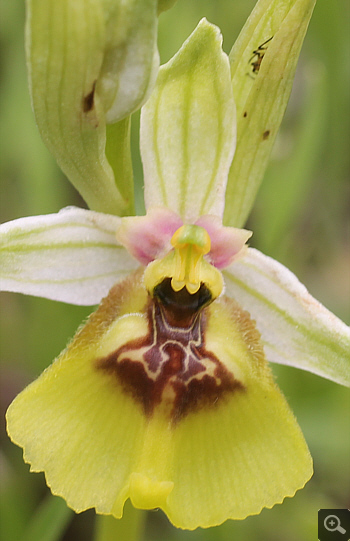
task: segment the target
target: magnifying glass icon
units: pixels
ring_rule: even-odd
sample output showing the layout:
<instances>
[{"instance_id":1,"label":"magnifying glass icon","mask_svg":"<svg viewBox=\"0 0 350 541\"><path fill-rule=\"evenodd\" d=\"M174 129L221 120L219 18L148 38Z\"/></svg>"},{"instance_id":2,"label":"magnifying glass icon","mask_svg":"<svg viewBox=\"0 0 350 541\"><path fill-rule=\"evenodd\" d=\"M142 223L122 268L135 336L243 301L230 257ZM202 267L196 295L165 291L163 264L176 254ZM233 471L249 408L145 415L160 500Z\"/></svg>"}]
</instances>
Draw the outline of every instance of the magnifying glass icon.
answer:
<instances>
[{"instance_id":1,"label":"magnifying glass icon","mask_svg":"<svg viewBox=\"0 0 350 541\"><path fill-rule=\"evenodd\" d=\"M341 526L340 519L335 515L328 515L324 520L324 526L327 530L331 532L338 531L342 534L346 534L346 530Z\"/></svg>"}]
</instances>

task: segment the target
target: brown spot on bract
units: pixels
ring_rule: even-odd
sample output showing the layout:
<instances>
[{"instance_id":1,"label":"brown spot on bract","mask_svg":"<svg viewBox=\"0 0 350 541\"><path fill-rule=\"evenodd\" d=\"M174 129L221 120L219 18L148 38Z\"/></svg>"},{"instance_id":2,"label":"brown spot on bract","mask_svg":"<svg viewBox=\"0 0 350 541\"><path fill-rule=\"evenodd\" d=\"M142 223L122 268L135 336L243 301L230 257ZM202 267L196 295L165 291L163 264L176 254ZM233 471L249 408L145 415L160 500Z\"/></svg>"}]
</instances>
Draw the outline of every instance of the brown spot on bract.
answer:
<instances>
[{"instance_id":1,"label":"brown spot on bract","mask_svg":"<svg viewBox=\"0 0 350 541\"><path fill-rule=\"evenodd\" d=\"M93 109L94 105L94 96L95 92L96 80L93 84L93 86L91 92L86 95L83 99L83 112L86 113L87 113Z\"/></svg>"},{"instance_id":2,"label":"brown spot on bract","mask_svg":"<svg viewBox=\"0 0 350 541\"><path fill-rule=\"evenodd\" d=\"M263 140L269 139L268 138L270 134L270 130L267 130L263 132L262 136Z\"/></svg>"}]
</instances>

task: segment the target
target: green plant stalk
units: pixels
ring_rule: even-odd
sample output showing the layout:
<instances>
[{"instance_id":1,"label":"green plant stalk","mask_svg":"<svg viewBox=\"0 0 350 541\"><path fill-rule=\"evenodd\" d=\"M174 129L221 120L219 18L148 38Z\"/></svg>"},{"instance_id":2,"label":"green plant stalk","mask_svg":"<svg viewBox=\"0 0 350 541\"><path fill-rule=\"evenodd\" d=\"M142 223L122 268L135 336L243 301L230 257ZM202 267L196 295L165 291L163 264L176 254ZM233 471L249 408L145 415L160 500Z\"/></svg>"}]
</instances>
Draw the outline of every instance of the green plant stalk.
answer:
<instances>
[{"instance_id":1,"label":"green plant stalk","mask_svg":"<svg viewBox=\"0 0 350 541\"><path fill-rule=\"evenodd\" d=\"M142 541L145 527L146 512L133 507L129 500L125 504L123 516L121 519L117 519L110 515L98 515L96 518L96 526L94 538L94 541Z\"/></svg>"}]
</instances>

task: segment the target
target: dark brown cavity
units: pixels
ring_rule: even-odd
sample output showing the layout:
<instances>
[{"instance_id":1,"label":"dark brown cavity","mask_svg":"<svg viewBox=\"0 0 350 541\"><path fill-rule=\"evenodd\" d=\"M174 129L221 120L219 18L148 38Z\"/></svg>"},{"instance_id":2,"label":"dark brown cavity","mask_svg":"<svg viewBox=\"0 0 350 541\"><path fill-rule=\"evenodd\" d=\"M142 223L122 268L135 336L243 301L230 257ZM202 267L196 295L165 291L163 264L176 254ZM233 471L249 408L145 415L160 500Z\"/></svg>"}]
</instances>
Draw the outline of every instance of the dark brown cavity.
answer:
<instances>
[{"instance_id":1,"label":"dark brown cavity","mask_svg":"<svg viewBox=\"0 0 350 541\"><path fill-rule=\"evenodd\" d=\"M243 390L244 386L225 367L214 354L206 349L205 342L206 312L205 308L211 301L211 293L203 284L195 295L189 294L185 288L178 292L173 292L169 279L165 279L154 291L154 297L150 298L147 310L148 332L146 336L131 340L107 356L97 361L97 367L115 376L122 386L142 407L147 416L151 416L156 406L163 405L174 423L189 413L204 407L216 405L224 395L235 390Z\"/></svg>"},{"instance_id":2,"label":"dark brown cavity","mask_svg":"<svg viewBox=\"0 0 350 541\"><path fill-rule=\"evenodd\" d=\"M193 323L194 318L198 316L199 312L212 301L212 297L208 288L203 283L195 294L190 294L185 287L176 292L172 289L170 278L165 278L154 290L154 297L157 298L162 308L166 315L166 319L170 325L175 327L179 326L183 328L188 327Z\"/></svg>"}]
</instances>

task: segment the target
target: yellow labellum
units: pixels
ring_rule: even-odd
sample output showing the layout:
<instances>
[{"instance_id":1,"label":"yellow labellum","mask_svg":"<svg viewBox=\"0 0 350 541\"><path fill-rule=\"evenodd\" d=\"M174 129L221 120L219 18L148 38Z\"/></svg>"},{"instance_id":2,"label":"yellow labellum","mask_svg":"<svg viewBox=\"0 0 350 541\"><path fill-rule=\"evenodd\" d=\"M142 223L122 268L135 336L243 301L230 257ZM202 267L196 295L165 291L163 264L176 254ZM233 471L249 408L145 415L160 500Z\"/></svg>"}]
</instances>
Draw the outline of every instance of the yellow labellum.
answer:
<instances>
[{"instance_id":1,"label":"yellow labellum","mask_svg":"<svg viewBox=\"0 0 350 541\"><path fill-rule=\"evenodd\" d=\"M229 518L238 519L260 512L263 507L271 507L304 486L312 474L311 458L298 425L284 398L276 386L264 356L258 333L248 315L232 301L224 297L207 306L206 291L202 288L195 294L173 293L173 310L162 304L162 296L149 296L143 286L142 273L138 272L113 288L107 297L59 358L14 400L7 412L8 433L13 441L24 448L24 457L34 471L44 471L52 492L65 498L69 506L78 512L94 507L98 513L122 517L124 502L130 498L134 506L147 509L161 508L176 527L191 529L217 525ZM167 280L164 286L166 295L171 290ZM197 299L199 308L193 307L192 298ZM177 320L178 311L187 315Z\"/></svg>"}]
</instances>

